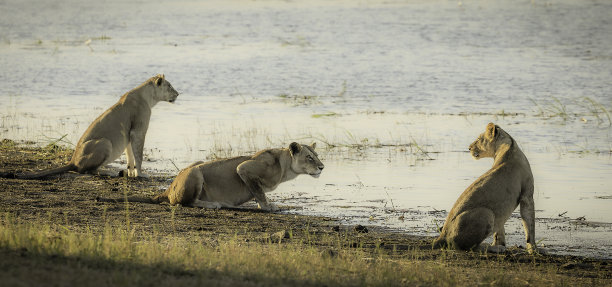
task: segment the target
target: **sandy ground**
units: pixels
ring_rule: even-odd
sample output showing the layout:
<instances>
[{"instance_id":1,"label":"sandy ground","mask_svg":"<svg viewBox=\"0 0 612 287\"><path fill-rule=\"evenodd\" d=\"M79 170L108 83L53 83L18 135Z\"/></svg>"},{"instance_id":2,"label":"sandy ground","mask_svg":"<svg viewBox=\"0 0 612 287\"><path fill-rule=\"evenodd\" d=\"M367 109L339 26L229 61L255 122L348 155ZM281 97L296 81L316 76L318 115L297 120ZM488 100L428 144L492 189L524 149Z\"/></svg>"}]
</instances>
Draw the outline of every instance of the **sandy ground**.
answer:
<instances>
[{"instance_id":1,"label":"sandy ground","mask_svg":"<svg viewBox=\"0 0 612 287\"><path fill-rule=\"evenodd\" d=\"M59 176L54 176L41 180L24 180L0 178L0 212L9 213L22 220L52 224L62 224L68 228L76 230L95 230L103 228L106 222L122 222L126 220L126 210L131 224L134 228L163 236L170 235L198 236L212 242L229 237L243 238L248 241L264 238L272 240L291 240L282 235L289 231L295 234L311 233L315 241L317 236L327 236L339 233L357 246L372 248L379 246L389 252L419 250L424 253L418 260L438 260L441 255L440 250L430 250L430 239L389 232L379 227L367 226L343 226L331 218L291 215L282 212L276 213L261 212L252 205L239 209L213 210L181 207L177 208L164 204L130 203L127 209L125 203L111 201L125 196L148 197L161 191L160 187L168 184L173 178L166 176L154 176L143 179L130 179L119 177L107 177L69 173ZM559 274L567 276L569 281L597 278L607 280L612 278L612 261L578 257L545 255L529 256L520 248L513 248L508 253L493 257L471 252L453 252L451 256L445 255L446 262L461 264L477 273L484 260L498 262L501 268L521 268L537 270L556 269ZM69 160L72 151L65 149L33 148L16 144L12 141L3 140L0 151L0 172L9 172L40 169L59 165ZM2 250L0 257L7 256L11 251ZM297 208L289 206L280 206L284 209ZM333 246L323 246L320 248L333 248Z\"/></svg>"}]
</instances>

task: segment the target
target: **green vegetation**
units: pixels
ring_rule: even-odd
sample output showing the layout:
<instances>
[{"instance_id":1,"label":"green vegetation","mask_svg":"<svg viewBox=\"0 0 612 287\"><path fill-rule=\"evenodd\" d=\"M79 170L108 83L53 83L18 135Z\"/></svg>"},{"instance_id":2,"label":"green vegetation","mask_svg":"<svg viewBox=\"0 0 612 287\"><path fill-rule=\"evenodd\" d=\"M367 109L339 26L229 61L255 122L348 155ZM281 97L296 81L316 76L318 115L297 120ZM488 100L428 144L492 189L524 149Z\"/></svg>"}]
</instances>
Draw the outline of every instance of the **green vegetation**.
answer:
<instances>
[{"instance_id":1,"label":"green vegetation","mask_svg":"<svg viewBox=\"0 0 612 287\"><path fill-rule=\"evenodd\" d=\"M328 113L314 114L313 113L312 118L318 118L331 117L335 117L340 115L334 112L326 112Z\"/></svg>"},{"instance_id":2,"label":"green vegetation","mask_svg":"<svg viewBox=\"0 0 612 287\"><path fill-rule=\"evenodd\" d=\"M91 40L95 40L104 41L109 40L112 38L106 35L102 35L98 37L92 37Z\"/></svg>"},{"instance_id":3,"label":"green vegetation","mask_svg":"<svg viewBox=\"0 0 612 287\"><path fill-rule=\"evenodd\" d=\"M531 97L530 100L536 108L537 112L536 116L551 118L560 118L565 122L571 119L578 118L584 122L589 122L588 118L591 117L595 119L598 124L607 124L608 126L612 126L612 118L610 115L610 111L601 103L589 97L584 97L578 100L562 102L561 100L556 97L551 97L551 100L543 100L537 101ZM568 106L575 110L570 113Z\"/></svg>"},{"instance_id":4,"label":"green vegetation","mask_svg":"<svg viewBox=\"0 0 612 287\"><path fill-rule=\"evenodd\" d=\"M319 96L307 95L301 95L293 94L295 95L285 94L281 94L277 96L280 98L283 103L292 105L293 106L305 106L319 104L321 103L320 98Z\"/></svg>"},{"instance_id":5,"label":"green vegetation","mask_svg":"<svg viewBox=\"0 0 612 287\"><path fill-rule=\"evenodd\" d=\"M539 102L534 99L530 98L530 100L536 107L538 111L537 116L542 116L551 118L558 117L562 118L564 121L568 120L569 116L566 105L557 98L553 96L551 101L543 101Z\"/></svg>"},{"instance_id":6,"label":"green vegetation","mask_svg":"<svg viewBox=\"0 0 612 287\"><path fill-rule=\"evenodd\" d=\"M605 116L607 120L608 126L612 126L612 120L610 114L610 112L600 103L591 98L585 96L584 100L586 104L586 107L589 111L591 115L595 117L600 124L605 122L604 116Z\"/></svg>"}]
</instances>

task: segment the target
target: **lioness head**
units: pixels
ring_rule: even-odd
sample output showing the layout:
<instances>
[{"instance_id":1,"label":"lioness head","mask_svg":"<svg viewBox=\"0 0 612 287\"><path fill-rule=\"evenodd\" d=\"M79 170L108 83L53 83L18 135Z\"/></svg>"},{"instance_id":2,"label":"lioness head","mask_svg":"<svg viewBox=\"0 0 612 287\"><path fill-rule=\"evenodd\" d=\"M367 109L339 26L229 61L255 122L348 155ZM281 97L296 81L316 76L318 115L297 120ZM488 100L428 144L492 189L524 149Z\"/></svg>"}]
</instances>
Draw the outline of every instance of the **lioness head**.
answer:
<instances>
[{"instance_id":1,"label":"lioness head","mask_svg":"<svg viewBox=\"0 0 612 287\"><path fill-rule=\"evenodd\" d=\"M486 128L485 132L480 135L469 147L472 156L476 159L487 157L494 157L497 150L500 145L505 143L510 145L512 142L510 136L503 130L498 126L492 123L489 123Z\"/></svg>"},{"instance_id":2,"label":"lioness head","mask_svg":"<svg viewBox=\"0 0 612 287\"><path fill-rule=\"evenodd\" d=\"M290 144L289 149L292 158L291 169L295 172L299 174L308 174L316 178L319 177L324 167L323 163L319 159L317 154L314 150L316 146L316 143L312 143L311 145L302 145L294 142Z\"/></svg>"},{"instance_id":3,"label":"lioness head","mask_svg":"<svg viewBox=\"0 0 612 287\"><path fill-rule=\"evenodd\" d=\"M153 84L155 88L156 93L155 98L160 101L166 101L172 103L175 101L179 94L172 86L169 82L165 80L165 76L162 74L154 77L152 79Z\"/></svg>"}]
</instances>

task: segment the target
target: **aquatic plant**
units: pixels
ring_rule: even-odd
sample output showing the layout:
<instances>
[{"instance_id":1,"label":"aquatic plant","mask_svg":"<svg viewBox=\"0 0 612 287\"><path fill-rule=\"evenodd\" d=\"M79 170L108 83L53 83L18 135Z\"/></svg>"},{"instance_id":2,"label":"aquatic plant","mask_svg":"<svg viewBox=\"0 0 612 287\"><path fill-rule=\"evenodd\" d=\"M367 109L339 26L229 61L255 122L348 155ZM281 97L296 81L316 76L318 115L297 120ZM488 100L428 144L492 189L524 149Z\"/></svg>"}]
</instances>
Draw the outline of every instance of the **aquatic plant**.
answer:
<instances>
[{"instance_id":1,"label":"aquatic plant","mask_svg":"<svg viewBox=\"0 0 612 287\"><path fill-rule=\"evenodd\" d=\"M538 110L537 116L549 117L550 118L557 117L561 117L565 121L568 119L569 115L568 116L566 105L562 103L559 99L555 97L551 97L553 101L542 101L542 104L534 99L529 97L529 99Z\"/></svg>"},{"instance_id":2,"label":"aquatic plant","mask_svg":"<svg viewBox=\"0 0 612 287\"><path fill-rule=\"evenodd\" d=\"M318 118L331 117L335 117L340 115L334 112L326 112L328 113L314 114L310 117L314 118Z\"/></svg>"},{"instance_id":3,"label":"aquatic plant","mask_svg":"<svg viewBox=\"0 0 612 287\"><path fill-rule=\"evenodd\" d=\"M604 122L603 116L605 116L607 120L608 124L608 126L612 126L612 121L609 110L605 108L605 106L604 105L589 97L585 97L583 98L586 103L586 107L589 111L591 115L595 117L600 124Z\"/></svg>"},{"instance_id":4,"label":"aquatic plant","mask_svg":"<svg viewBox=\"0 0 612 287\"><path fill-rule=\"evenodd\" d=\"M291 104L293 106L305 106L319 104L321 103L320 98L319 96L311 95L285 94L281 94L277 97L281 99L281 101L287 104Z\"/></svg>"}]
</instances>

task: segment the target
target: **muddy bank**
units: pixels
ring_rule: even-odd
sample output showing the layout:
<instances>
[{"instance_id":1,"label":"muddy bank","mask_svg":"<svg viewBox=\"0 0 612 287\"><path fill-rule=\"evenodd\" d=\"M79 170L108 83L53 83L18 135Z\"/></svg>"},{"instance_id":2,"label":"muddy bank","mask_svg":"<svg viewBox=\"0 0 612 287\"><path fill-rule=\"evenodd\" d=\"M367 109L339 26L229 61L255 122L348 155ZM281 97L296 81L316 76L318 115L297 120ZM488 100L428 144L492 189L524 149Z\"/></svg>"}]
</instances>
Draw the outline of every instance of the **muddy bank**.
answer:
<instances>
[{"instance_id":1,"label":"muddy bank","mask_svg":"<svg viewBox=\"0 0 612 287\"><path fill-rule=\"evenodd\" d=\"M210 245L225 238L238 238L247 242L260 241L264 242L303 241L317 242L319 238L334 236L342 239L341 244L349 248L383 251L399 258L410 256L415 260L428 261L436 260L445 265L462 265L470 272L481 272L484 264L494 263L498 268L537 271L554 270L570 282L589 284L586 280L597 279L610 283L612 279L612 261L568 256L528 255L520 248L511 248L509 253L498 255L488 255L466 252L444 252L430 249L430 239L388 232L379 227L342 225L332 218L294 215L285 213L293 206L281 206L285 211L278 213L262 213L252 205L233 210L216 210L174 207L163 204L129 203L115 202L106 199L117 199L127 196L149 197L159 192L170 183L173 177L161 175L143 179L131 179L119 177L105 177L70 173L41 180L22 180L0 178L0 212L9 214L23 220L48 224L60 224L72 230L100 230L108 223L116 225L128 224L133 228L162 238L166 236L196 237ZM20 146L11 141L3 141L0 153L0 172L10 172L40 169L59 165L68 161L71 151L60 147L42 148ZM323 242L319 248L332 254L337 247Z\"/></svg>"}]
</instances>

